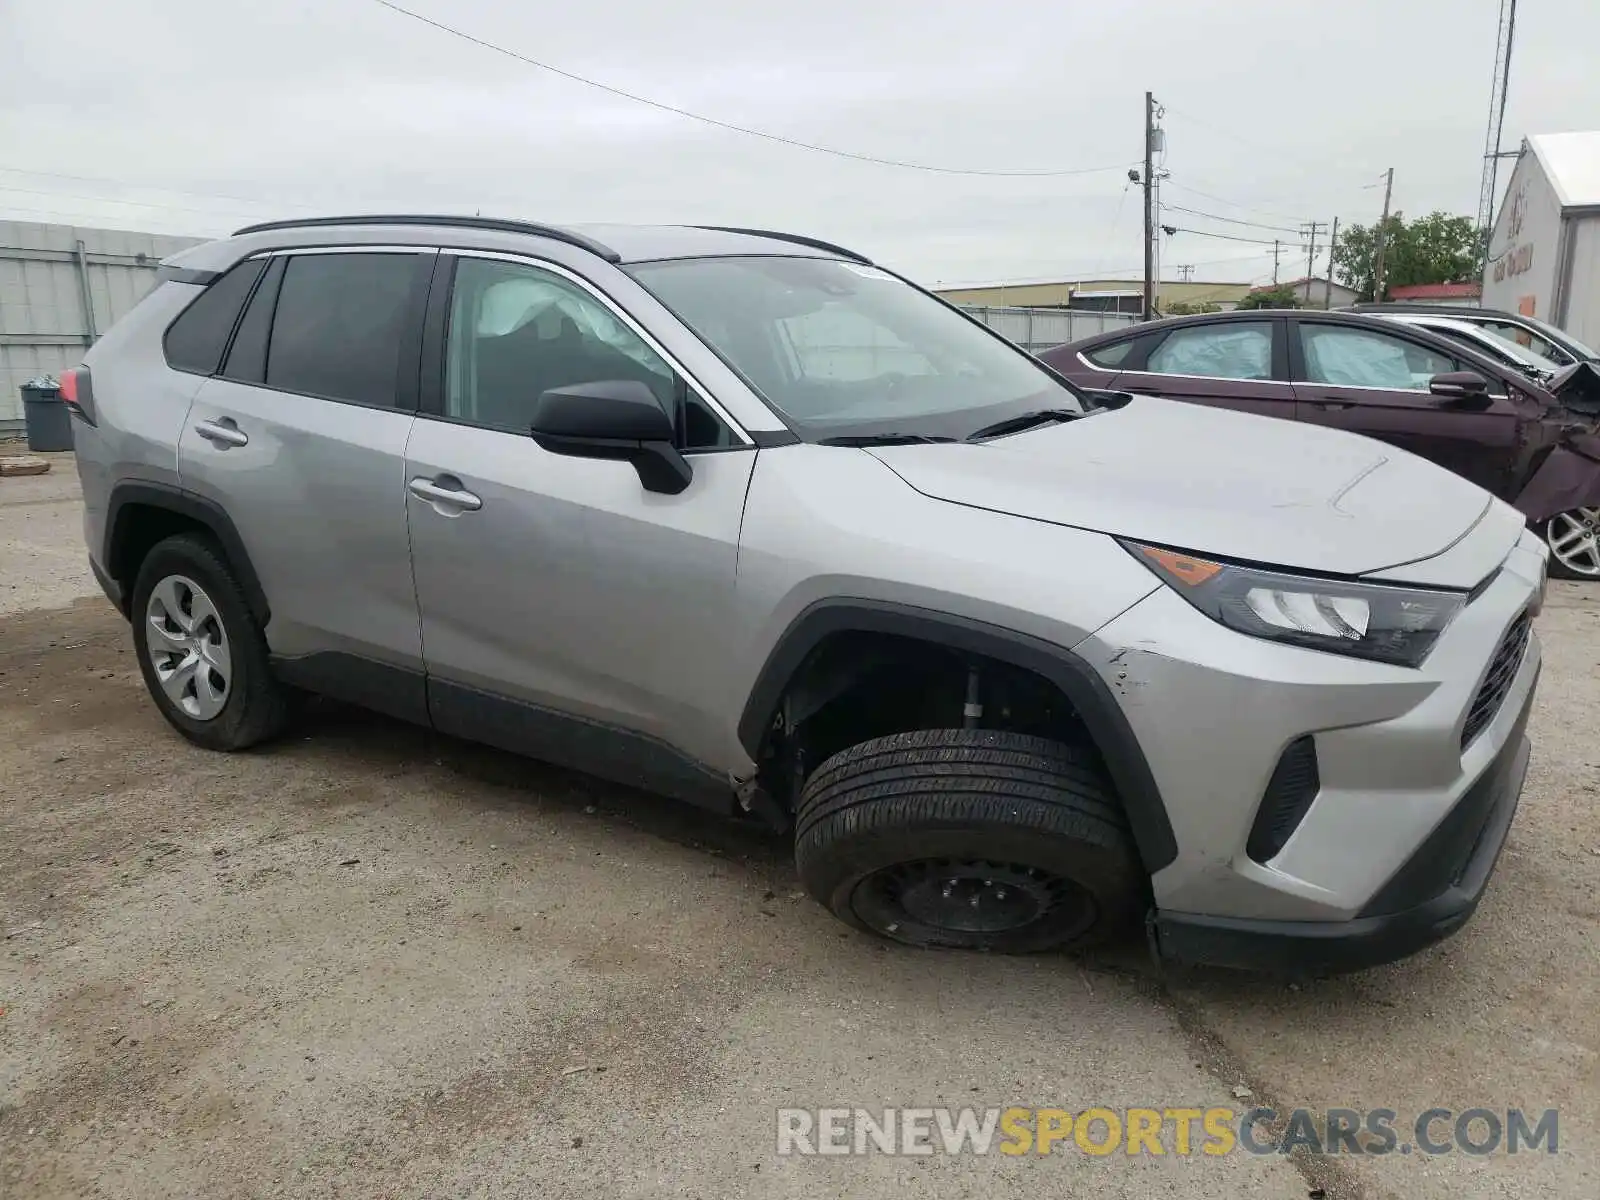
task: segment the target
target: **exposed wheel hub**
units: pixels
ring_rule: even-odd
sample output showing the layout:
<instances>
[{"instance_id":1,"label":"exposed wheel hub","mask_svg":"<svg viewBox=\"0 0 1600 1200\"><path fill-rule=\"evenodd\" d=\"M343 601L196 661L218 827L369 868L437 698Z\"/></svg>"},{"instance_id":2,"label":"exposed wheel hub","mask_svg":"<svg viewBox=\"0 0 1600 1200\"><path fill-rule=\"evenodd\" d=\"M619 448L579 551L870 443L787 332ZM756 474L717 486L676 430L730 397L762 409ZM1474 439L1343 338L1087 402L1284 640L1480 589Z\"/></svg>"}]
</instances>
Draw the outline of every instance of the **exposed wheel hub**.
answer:
<instances>
[{"instance_id":1,"label":"exposed wheel hub","mask_svg":"<svg viewBox=\"0 0 1600 1200\"><path fill-rule=\"evenodd\" d=\"M216 717L226 704L231 686L231 656L226 632L214 604L197 583L183 575L169 575L160 580L151 593L146 610L146 644L152 668L165 695L180 710L192 719L204 721Z\"/></svg>"},{"instance_id":2,"label":"exposed wheel hub","mask_svg":"<svg viewBox=\"0 0 1600 1200\"><path fill-rule=\"evenodd\" d=\"M890 909L898 908L908 920L931 930L969 934L1002 933L1021 929L1047 916L1077 887L1040 869L979 861L926 860L887 868L870 879L873 888Z\"/></svg>"}]
</instances>

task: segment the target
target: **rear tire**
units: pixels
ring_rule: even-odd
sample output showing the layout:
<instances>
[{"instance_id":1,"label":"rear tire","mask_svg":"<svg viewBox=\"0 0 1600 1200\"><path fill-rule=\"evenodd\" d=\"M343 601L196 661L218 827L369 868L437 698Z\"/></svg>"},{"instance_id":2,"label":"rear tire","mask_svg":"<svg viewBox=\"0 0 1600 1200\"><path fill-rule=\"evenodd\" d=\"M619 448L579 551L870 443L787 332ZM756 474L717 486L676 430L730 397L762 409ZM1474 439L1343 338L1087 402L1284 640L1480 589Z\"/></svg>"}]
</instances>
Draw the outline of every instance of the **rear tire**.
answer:
<instances>
[{"instance_id":1,"label":"rear tire","mask_svg":"<svg viewBox=\"0 0 1600 1200\"><path fill-rule=\"evenodd\" d=\"M265 637L219 547L201 534L179 534L154 545L139 567L130 608L136 655L146 686L165 719L189 740L207 749L231 751L250 747L277 734L288 720L288 694L271 674Z\"/></svg>"},{"instance_id":2,"label":"rear tire","mask_svg":"<svg viewBox=\"0 0 1600 1200\"><path fill-rule=\"evenodd\" d=\"M1005 731L956 729L904 733L866 741L829 758L806 780L797 815L796 859L800 877L811 894L843 921L909 945L1020 953L1091 946L1131 923L1140 910L1146 882L1124 815L1094 749Z\"/></svg>"}]
</instances>

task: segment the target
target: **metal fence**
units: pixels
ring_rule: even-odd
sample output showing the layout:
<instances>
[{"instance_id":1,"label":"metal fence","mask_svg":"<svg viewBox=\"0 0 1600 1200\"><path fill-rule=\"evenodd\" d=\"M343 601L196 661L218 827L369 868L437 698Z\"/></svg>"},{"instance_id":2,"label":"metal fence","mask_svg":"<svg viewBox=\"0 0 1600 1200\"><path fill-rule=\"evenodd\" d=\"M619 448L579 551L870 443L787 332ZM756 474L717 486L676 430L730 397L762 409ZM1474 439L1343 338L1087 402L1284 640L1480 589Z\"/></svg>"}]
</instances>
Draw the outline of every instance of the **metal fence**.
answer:
<instances>
[{"instance_id":1,"label":"metal fence","mask_svg":"<svg viewBox=\"0 0 1600 1200\"><path fill-rule=\"evenodd\" d=\"M154 284L159 260L201 240L188 238L52 224L0 221L0 432L11 432L21 426L20 385L40 375L54 376L81 361L84 350L117 319L137 304Z\"/></svg>"},{"instance_id":2,"label":"metal fence","mask_svg":"<svg viewBox=\"0 0 1600 1200\"><path fill-rule=\"evenodd\" d=\"M1050 308L1037 308L961 305L962 309L1013 342L1032 353L1115 329L1119 329L1138 323L1139 318L1129 314L1104 313Z\"/></svg>"}]
</instances>

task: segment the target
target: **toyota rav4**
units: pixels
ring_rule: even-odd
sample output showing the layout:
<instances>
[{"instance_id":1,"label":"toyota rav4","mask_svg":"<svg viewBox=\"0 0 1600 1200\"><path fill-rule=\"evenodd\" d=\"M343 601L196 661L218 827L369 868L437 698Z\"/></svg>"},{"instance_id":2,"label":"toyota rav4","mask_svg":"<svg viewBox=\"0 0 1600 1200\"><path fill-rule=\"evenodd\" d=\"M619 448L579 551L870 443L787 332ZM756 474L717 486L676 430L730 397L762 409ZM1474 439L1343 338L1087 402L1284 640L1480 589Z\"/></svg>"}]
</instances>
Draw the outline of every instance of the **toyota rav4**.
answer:
<instances>
[{"instance_id":1,"label":"toyota rav4","mask_svg":"<svg viewBox=\"0 0 1600 1200\"><path fill-rule=\"evenodd\" d=\"M1331 971L1397 958L1455 931L1476 907L1511 824L1526 769L1547 551L1513 508L1422 458L1348 433L1124 394L1086 392L916 286L846 249L796 235L718 228L566 228L462 217L382 216L260 224L169 259L157 287L62 382L74 415L90 563L109 597L128 618L147 689L167 721L201 747L239 751L279 732L297 692L325 693L428 726L792 831L799 874L810 893L846 922L913 945L1016 951L1082 946L1141 921L1156 953L1177 961Z\"/></svg>"}]
</instances>

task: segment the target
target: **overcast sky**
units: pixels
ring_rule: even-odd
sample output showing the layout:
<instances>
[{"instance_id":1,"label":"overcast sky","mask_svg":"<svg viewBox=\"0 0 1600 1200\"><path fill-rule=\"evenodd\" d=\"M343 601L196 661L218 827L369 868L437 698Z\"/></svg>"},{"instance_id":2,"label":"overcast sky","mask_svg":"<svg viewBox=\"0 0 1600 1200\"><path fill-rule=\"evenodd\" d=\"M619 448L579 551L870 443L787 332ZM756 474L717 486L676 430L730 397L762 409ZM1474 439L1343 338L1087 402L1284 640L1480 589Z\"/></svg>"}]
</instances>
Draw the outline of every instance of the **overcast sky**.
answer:
<instances>
[{"instance_id":1,"label":"overcast sky","mask_svg":"<svg viewBox=\"0 0 1600 1200\"><path fill-rule=\"evenodd\" d=\"M548 220L749 224L833 238L932 284L1139 274L1140 198L1125 176L1142 154L1143 91L1166 106L1166 204L1292 230L1310 219L1371 223L1382 205L1381 172L1396 167L1395 207L1475 214L1499 0L1009 0L943 5L921 0L806 0L800 3L632 0L396 0L476 37L661 102L794 139L868 155L973 171L1112 169L1052 177L985 177L931 173L857 162L718 129L584 86L453 37L365 0L0 0L0 217L212 236L253 220L318 211L460 211ZM1600 127L1600 6L1593 0L1531 0L1520 7L1505 144L1512 149L1525 133ZM1179 232L1163 248L1164 275L1192 263L1195 279L1268 279L1272 247ZM1169 211L1162 221L1185 229L1303 244L1296 234ZM1303 274L1304 248L1284 252L1284 278Z\"/></svg>"}]
</instances>

